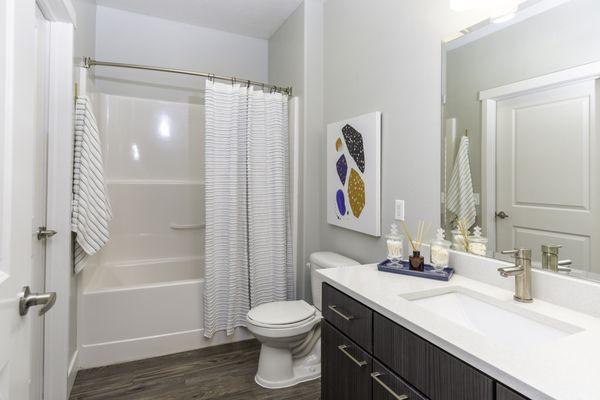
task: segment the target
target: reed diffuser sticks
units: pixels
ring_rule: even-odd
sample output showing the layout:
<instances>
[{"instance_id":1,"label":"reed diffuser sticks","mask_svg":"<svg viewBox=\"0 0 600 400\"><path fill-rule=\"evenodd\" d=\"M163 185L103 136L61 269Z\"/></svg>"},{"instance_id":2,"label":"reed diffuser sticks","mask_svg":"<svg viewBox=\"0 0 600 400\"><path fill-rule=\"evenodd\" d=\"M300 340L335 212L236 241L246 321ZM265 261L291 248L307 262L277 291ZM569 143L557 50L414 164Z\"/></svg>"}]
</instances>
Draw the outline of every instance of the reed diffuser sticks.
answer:
<instances>
[{"instance_id":1,"label":"reed diffuser sticks","mask_svg":"<svg viewBox=\"0 0 600 400\"><path fill-rule=\"evenodd\" d=\"M462 237L464 246L464 251L466 252L470 252L470 243L469 236L470 234L468 229L464 220L458 220L457 222L457 226Z\"/></svg>"},{"instance_id":2,"label":"reed diffuser sticks","mask_svg":"<svg viewBox=\"0 0 600 400\"><path fill-rule=\"evenodd\" d=\"M419 221L417 225L416 240L413 239L407 225L404 220L400 220L403 226L403 229L405 233L409 240L413 252L420 251L422 243L424 238L427 234L431 226L429 222L425 228L425 221Z\"/></svg>"},{"instance_id":3,"label":"reed diffuser sticks","mask_svg":"<svg viewBox=\"0 0 600 400\"><path fill-rule=\"evenodd\" d=\"M404 220L401 220L405 233L409 240L413 252L412 256L409 257L410 269L419 271L423 271L424 267L424 258L420 255L420 251L424 238L428 232L431 225L429 222L425 227L425 221L419 221L417 226L416 237L415 235L416 241L412 236L409 229Z\"/></svg>"}]
</instances>

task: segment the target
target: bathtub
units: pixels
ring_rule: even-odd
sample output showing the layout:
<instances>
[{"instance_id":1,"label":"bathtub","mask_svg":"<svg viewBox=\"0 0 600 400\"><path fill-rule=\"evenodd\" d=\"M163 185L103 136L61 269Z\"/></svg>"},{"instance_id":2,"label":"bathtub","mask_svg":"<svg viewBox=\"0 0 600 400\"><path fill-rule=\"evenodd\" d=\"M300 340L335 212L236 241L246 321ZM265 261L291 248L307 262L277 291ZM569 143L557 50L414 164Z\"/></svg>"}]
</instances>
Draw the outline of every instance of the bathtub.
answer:
<instances>
[{"instance_id":1,"label":"bathtub","mask_svg":"<svg viewBox=\"0 0 600 400\"><path fill-rule=\"evenodd\" d=\"M251 338L250 334L244 329L239 329L234 336L215 335L211 340L204 338L202 309L204 264L202 257L187 257L100 265L96 268L92 277L81 294L79 305L79 368L90 368L191 350Z\"/></svg>"}]
</instances>

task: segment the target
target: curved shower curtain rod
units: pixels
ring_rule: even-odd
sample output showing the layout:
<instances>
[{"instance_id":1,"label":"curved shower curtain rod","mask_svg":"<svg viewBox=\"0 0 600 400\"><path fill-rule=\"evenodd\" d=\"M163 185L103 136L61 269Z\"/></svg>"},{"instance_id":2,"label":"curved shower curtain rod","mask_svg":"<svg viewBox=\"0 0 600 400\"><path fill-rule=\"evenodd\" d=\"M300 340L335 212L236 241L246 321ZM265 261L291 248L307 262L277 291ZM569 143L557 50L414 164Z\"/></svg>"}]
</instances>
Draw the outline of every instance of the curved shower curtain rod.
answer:
<instances>
[{"instance_id":1,"label":"curved shower curtain rod","mask_svg":"<svg viewBox=\"0 0 600 400\"><path fill-rule=\"evenodd\" d=\"M232 82L247 83L248 86L253 85L265 88L291 96L292 96L292 87L281 87L251 80L239 79L235 77L227 77L214 74L168 68L158 67L144 65L110 62L100 61L84 56L82 66L89 69L93 66L101 66L116 67L154 71L165 72L202 77L215 80L215 79Z\"/></svg>"}]
</instances>

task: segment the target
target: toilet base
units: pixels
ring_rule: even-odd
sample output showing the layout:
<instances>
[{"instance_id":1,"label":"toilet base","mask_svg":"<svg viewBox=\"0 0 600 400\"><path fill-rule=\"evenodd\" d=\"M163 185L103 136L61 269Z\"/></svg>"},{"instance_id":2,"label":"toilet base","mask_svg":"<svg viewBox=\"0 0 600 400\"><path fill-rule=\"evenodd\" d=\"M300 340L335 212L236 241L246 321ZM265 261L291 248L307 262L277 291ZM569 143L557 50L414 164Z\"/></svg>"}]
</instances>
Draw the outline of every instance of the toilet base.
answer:
<instances>
[{"instance_id":1,"label":"toilet base","mask_svg":"<svg viewBox=\"0 0 600 400\"><path fill-rule=\"evenodd\" d=\"M258 371L255 377L256 384L269 389L276 389L288 387L319 378L321 375L321 344L319 339L310 353L304 357L296 359L293 358L290 350L285 348L278 348L262 345L260 355Z\"/></svg>"}]
</instances>

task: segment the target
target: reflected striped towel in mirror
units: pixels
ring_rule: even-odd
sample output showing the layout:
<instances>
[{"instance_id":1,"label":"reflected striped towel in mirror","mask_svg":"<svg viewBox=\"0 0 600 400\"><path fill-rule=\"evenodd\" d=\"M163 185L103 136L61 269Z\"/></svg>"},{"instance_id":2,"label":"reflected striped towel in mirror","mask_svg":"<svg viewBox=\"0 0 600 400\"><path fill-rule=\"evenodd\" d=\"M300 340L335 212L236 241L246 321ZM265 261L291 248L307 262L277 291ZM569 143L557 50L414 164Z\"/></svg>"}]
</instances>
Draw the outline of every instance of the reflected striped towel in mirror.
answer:
<instances>
[{"instance_id":1,"label":"reflected striped towel in mirror","mask_svg":"<svg viewBox=\"0 0 600 400\"><path fill-rule=\"evenodd\" d=\"M468 136L463 136L460 142L448 188L447 201L447 209L456 215L457 219L464 222L467 229L474 225L476 221L476 212L469 158L469 140Z\"/></svg>"},{"instance_id":2,"label":"reflected striped towel in mirror","mask_svg":"<svg viewBox=\"0 0 600 400\"><path fill-rule=\"evenodd\" d=\"M76 274L85 268L88 255L94 254L107 244L109 237L108 223L112 215L104 178L102 151L98 128L88 97L80 96L76 98L74 121L75 131L73 177L72 231L76 234L74 248L74 270Z\"/></svg>"}]
</instances>

